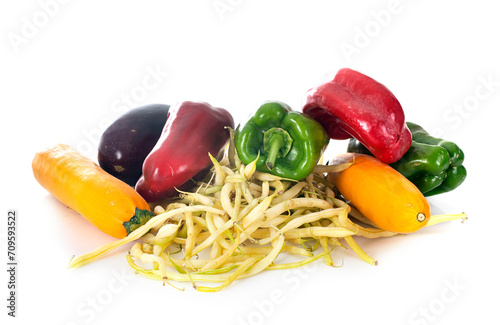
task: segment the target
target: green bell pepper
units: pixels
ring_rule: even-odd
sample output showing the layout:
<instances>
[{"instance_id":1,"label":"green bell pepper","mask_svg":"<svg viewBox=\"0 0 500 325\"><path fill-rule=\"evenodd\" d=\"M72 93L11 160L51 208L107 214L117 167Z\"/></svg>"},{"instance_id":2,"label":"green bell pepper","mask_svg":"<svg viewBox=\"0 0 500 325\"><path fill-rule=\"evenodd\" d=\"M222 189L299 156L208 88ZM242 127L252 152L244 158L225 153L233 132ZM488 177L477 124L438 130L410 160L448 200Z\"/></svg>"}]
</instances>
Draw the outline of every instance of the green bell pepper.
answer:
<instances>
[{"instance_id":1,"label":"green bell pepper","mask_svg":"<svg viewBox=\"0 0 500 325\"><path fill-rule=\"evenodd\" d=\"M258 158L256 166L257 170L270 173L288 179L300 180L308 176L313 170L326 147L329 142L329 138L322 126L308 115L294 111L286 104L279 102L266 102L252 115L246 123L238 125L234 135L235 146L240 160L246 165Z\"/></svg>"},{"instance_id":2,"label":"green bell pepper","mask_svg":"<svg viewBox=\"0 0 500 325\"><path fill-rule=\"evenodd\" d=\"M447 192L452 190L459 186L466 178L466 170L463 165L464 157L464 153L455 143L438 138L433 137L420 126L410 122L406 123L412 134L412 143L410 149L405 153L401 159L391 164L390 165L416 185L425 196L430 196ZM360 153L371 154L361 143L354 139L350 139L347 151Z\"/></svg>"}]
</instances>

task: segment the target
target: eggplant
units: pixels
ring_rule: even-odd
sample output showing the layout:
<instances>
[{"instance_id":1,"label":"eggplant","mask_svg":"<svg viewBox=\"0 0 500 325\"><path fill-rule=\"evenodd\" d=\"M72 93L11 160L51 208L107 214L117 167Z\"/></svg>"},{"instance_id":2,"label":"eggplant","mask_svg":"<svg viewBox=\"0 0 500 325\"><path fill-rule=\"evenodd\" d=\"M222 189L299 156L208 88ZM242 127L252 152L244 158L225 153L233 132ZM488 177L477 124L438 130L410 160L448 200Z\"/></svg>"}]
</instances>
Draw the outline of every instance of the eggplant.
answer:
<instances>
[{"instance_id":1,"label":"eggplant","mask_svg":"<svg viewBox=\"0 0 500 325\"><path fill-rule=\"evenodd\" d=\"M98 147L98 163L102 169L133 187L136 183L142 174L142 166L145 159L157 142L161 135L162 131L167 119L170 106L163 104L151 104L135 108L122 115L105 130L100 139Z\"/></svg>"}]
</instances>

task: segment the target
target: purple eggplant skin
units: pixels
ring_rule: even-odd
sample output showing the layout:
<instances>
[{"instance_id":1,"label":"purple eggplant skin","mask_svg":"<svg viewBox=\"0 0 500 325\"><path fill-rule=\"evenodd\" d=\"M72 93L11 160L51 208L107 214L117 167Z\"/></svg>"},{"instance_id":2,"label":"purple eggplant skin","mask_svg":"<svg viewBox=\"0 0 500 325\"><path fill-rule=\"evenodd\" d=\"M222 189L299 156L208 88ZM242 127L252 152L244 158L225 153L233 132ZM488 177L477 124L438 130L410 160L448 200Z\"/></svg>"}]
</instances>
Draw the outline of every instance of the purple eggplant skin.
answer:
<instances>
[{"instance_id":1,"label":"purple eggplant skin","mask_svg":"<svg viewBox=\"0 0 500 325\"><path fill-rule=\"evenodd\" d=\"M151 104L132 109L121 116L106 129L102 135L98 147L98 164L107 172L133 187L136 183L142 174L142 166L145 159L157 142L161 135L162 131L167 119L170 106L163 104Z\"/></svg>"}]
</instances>

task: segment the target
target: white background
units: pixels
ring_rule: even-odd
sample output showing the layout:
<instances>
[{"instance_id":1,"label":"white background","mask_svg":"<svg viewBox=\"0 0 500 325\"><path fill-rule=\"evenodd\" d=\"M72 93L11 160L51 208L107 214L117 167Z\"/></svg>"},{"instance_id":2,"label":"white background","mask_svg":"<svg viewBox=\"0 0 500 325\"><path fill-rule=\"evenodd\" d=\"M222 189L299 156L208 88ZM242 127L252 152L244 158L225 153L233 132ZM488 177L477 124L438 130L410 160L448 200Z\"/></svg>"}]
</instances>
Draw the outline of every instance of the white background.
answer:
<instances>
[{"instance_id":1,"label":"white background","mask_svg":"<svg viewBox=\"0 0 500 325\"><path fill-rule=\"evenodd\" d=\"M1 241L2 269L6 269L6 217L8 208L18 210L18 318L7 317L7 273L2 271L0 287L2 324L18 324L39 321L60 325L127 323L274 324L278 323L399 324L490 324L497 319L499 283L497 268L499 218L498 205L498 133L500 93L500 56L498 11L491 1L432 1L428 0L326 1L200 0L182 1L3 1L0 9L1 35L0 90L2 158ZM364 263L349 250L337 249L332 256L340 268L329 268L320 263L294 271L270 271L236 283L218 294L197 293L188 284L184 293L132 273L125 259L127 247L81 269L65 269L72 255L82 254L112 240L51 197L32 178L31 161L36 151L57 143L68 143L96 159L98 138L108 123L130 108L150 103L173 103L183 100L200 100L228 109L238 123L265 100L280 100L300 111L305 91L329 77L342 67L352 67L382 82L399 98L407 119L459 144L465 152L468 178L458 190L429 199L433 214L468 212L469 220L438 225L405 237L360 241L365 250L379 261L377 268ZM345 142L331 141L328 152L345 151Z\"/></svg>"}]
</instances>

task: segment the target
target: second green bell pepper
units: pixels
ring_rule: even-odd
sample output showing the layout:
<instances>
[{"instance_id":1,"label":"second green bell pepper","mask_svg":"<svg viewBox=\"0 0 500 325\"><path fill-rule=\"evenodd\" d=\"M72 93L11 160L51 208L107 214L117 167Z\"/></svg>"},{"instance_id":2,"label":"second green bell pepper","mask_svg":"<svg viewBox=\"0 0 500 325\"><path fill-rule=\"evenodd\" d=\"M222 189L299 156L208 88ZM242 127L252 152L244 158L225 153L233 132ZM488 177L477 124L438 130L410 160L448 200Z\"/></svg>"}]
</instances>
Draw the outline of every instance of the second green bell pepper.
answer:
<instances>
[{"instance_id":1,"label":"second green bell pepper","mask_svg":"<svg viewBox=\"0 0 500 325\"><path fill-rule=\"evenodd\" d=\"M290 179L300 180L308 176L313 170L329 142L329 138L322 126L308 115L294 111L286 104L279 102L266 102L252 115L246 123L238 125L234 137L235 145L239 158L244 164L248 164L258 158L256 166L257 170Z\"/></svg>"},{"instance_id":2,"label":"second green bell pepper","mask_svg":"<svg viewBox=\"0 0 500 325\"><path fill-rule=\"evenodd\" d=\"M453 190L463 182L466 177L466 170L463 165L464 157L464 153L455 143L432 136L420 126L414 123L408 122L406 123L412 134L412 143L410 149L405 153L401 159L391 164L389 164L416 185L425 196L430 196L447 192ZM348 152L355 152L369 154L371 153L365 148L356 139L351 139L348 146Z\"/></svg>"}]
</instances>

